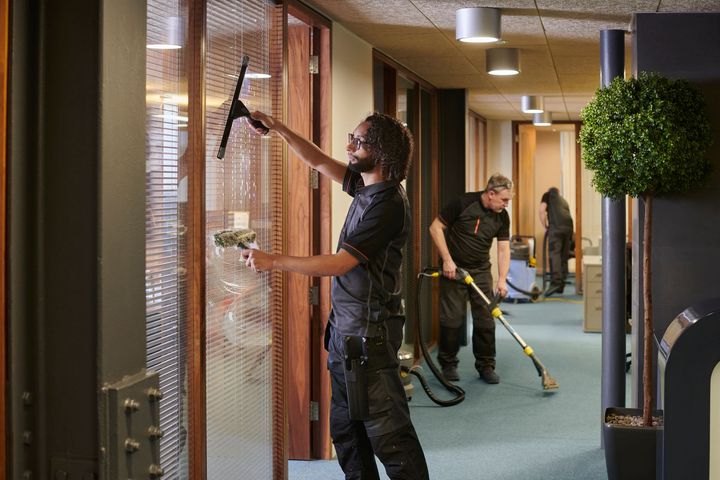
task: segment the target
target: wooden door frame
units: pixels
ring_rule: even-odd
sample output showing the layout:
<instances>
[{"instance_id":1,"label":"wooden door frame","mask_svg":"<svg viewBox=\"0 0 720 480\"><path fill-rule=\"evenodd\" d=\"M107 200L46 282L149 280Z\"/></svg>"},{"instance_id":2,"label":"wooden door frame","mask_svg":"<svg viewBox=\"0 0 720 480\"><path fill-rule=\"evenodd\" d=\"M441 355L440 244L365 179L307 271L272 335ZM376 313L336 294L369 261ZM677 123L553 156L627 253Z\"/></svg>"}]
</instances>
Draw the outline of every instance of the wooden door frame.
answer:
<instances>
[{"instance_id":1,"label":"wooden door frame","mask_svg":"<svg viewBox=\"0 0 720 480\"><path fill-rule=\"evenodd\" d=\"M310 400L317 403L318 418L312 422L308 412L309 432L303 430L298 434L289 429L287 441L288 451L292 443L305 442L307 446L300 458L313 458L330 459L332 455L329 421L330 403L330 378L326 367L327 357L323 341L326 324L330 310L330 277L311 277L304 279L286 275L286 293L298 288L298 283L308 282L308 286L318 288L319 304L310 307L309 321L309 364L296 366L295 376L304 376L308 381L308 405L300 406L301 410L308 409ZM312 121L309 127L311 140L325 152L331 154L331 120L330 116L331 74L331 21L297 1L289 0L285 5L284 26L286 33L284 74L285 92L289 87L288 77L289 65L287 56L290 50L287 19L289 14L308 25L312 36L310 47L314 56L318 55L319 74L310 76L309 111ZM318 173L318 187L310 192L310 202L308 216L311 225L310 236L310 249L308 255L332 254L331 189L332 180ZM286 98L284 116L288 121L290 113L290 105ZM288 372L286 390L290 392L290 384L293 380ZM302 299L288 300L288 311L293 307L292 303ZM294 238L292 230L288 230L285 238ZM292 341L289 335L283 335L287 342ZM289 455L297 457L297 453L289 451ZM290 223L285 221L286 228L291 229ZM289 403L296 400L287 397ZM288 408L298 407L289 404Z\"/></svg>"},{"instance_id":2,"label":"wooden door frame","mask_svg":"<svg viewBox=\"0 0 720 480\"><path fill-rule=\"evenodd\" d=\"M426 90L431 96L430 129L432 133L430 150L431 156L431 172L430 193L422 189L423 178L421 169L415 168L413 188L414 195L410 199L413 212L413 221L412 238L414 247L411 264L418 273L423 269L420 244L431 241L428 233L421 228L422 211L422 198L429 195L431 216L435 218L439 211L439 140L437 135L438 129L438 97L437 88L380 51L373 49L373 66L378 61L383 67L382 104L384 113L397 117L397 78L400 74L406 79L415 83L413 90L413 97L417 110L414 114L414 124L409 127L415 137L415 147L412 159L412 166L418 166L421 160L420 149L422 134L420 126L422 112L421 103L421 92ZM439 286L438 282L432 282L431 317L433 319L430 343L434 343L439 336ZM415 338L413 354L416 362L420 361L419 339ZM434 265L438 264L437 248L431 247L431 258ZM415 291L409 292L406 300L409 304ZM405 307L408 312L414 311L414 303ZM377 89L380 85L374 85L373 90Z\"/></svg>"},{"instance_id":3,"label":"wooden door frame","mask_svg":"<svg viewBox=\"0 0 720 480\"><path fill-rule=\"evenodd\" d=\"M188 202L187 213L188 233L185 237L187 243L187 271L188 285L187 292L188 332L186 348L188 352L188 401L189 407L188 428L188 472L191 478L202 479L207 478L206 385L206 346L205 327L206 323L205 282L206 269L204 235L206 222L205 209L205 151L206 131L205 104L206 28L207 16L206 1L188 0L188 38L187 61L188 101L188 143L187 154Z\"/></svg>"},{"instance_id":4,"label":"wooden door frame","mask_svg":"<svg viewBox=\"0 0 720 480\"><path fill-rule=\"evenodd\" d=\"M472 110L468 110L468 115L473 123L474 128L472 131L476 133L474 140L474 157L482 161L482 168L477 170L481 173L483 180L476 183L479 187L483 187L487 183L488 177L487 131L487 120L482 116ZM483 143L482 152L478 143L478 141L480 132L482 132Z\"/></svg>"},{"instance_id":5,"label":"wooden door frame","mask_svg":"<svg viewBox=\"0 0 720 480\"><path fill-rule=\"evenodd\" d=\"M206 324L205 285L206 266L204 236L206 222L205 213L205 151L206 131L205 80L207 29L207 2L200 0L188 0L188 46L187 50L188 104L188 148L187 175L191 180L188 186L188 198L196 200L188 202L188 232L196 232L188 235L188 294L187 298L188 324L188 401L190 408L188 423L188 471L191 478L201 480L207 478L206 385L206 346L205 328ZM286 426L284 397L286 387L284 381L273 381L272 404L273 428L272 435L273 479L286 478L287 470ZM273 376L282 376L286 372L283 350L279 347L273 355ZM283 27L285 8L279 8L273 15L273 27ZM282 338L282 330L274 321L272 331L273 338ZM277 317L284 316L284 305L279 307ZM278 63L285 69L285 59Z\"/></svg>"},{"instance_id":6,"label":"wooden door frame","mask_svg":"<svg viewBox=\"0 0 720 480\"><path fill-rule=\"evenodd\" d=\"M582 165L580 144L576 142L575 155L575 181L576 185L575 198L575 271L576 292L582 295L582 180ZM519 185L520 174L519 163L519 129L520 125L527 125L533 123L530 121L512 121L512 137L513 141L512 156L512 177L516 185ZM519 218L519 209L521 194L522 193L516 190L512 207L513 219ZM582 122L578 121L553 121L557 124L570 124L574 125L576 139L578 139ZM517 235L517 222L514 222L513 231Z\"/></svg>"},{"instance_id":7,"label":"wooden door frame","mask_svg":"<svg viewBox=\"0 0 720 480\"><path fill-rule=\"evenodd\" d=\"M9 69L8 65L9 19L9 0L0 0L0 42L0 251L3 261L3 265L7 265L6 237L7 233L6 195L7 177L7 120L8 79ZM0 383L3 387L0 391L0 472L7 472L6 455L6 387L7 382L6 353L6 287L5 268L1 268L0 273Z\"/></svg>"}]
</instances>

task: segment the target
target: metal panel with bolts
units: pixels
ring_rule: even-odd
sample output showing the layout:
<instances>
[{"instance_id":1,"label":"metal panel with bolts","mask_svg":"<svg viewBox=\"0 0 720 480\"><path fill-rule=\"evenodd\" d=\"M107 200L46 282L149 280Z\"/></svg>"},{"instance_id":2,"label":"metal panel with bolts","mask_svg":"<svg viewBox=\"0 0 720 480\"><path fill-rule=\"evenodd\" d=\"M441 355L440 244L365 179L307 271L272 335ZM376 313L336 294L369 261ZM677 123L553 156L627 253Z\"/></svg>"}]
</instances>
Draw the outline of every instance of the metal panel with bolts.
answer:
<instances>
[{"instance_id":1,"label":"metal panel with bolts","mask_svg":"<svg viewBox=\"0 0 720 480\"><path fill-rule=\"evenodd\" d=\"M160 440L163 434L159 426L160 422L159 404L162 394L159 388L159 377L157 373L144 371L124 378L115 384L103 386L101 398L101 469L104 480L160 478L164 473L160 463Z\"/></svg>"}]
</instances>

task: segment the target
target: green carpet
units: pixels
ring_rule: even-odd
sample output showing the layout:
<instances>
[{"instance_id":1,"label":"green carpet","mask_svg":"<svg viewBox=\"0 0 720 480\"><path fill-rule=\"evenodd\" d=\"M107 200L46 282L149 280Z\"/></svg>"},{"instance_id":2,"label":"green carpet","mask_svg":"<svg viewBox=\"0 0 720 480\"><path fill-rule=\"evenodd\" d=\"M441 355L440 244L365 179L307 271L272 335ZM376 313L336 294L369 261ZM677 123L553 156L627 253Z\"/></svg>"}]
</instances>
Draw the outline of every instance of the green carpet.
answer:
<instances>
[{"instance_id":1,"label":"green carpet","mask_svg":"<svg viewBox=\"0 0 720 480\"><path fill-rule=\"evenodd\" d=\"M466 392L465 402L453 407L439 407L430 400L414 377L415 392L410 404L412 418L427 458L431 478L435 480L518 479L529 480L606 479L604 452L600 449L601 423L600 400L601 334L583 333L581 296L551 296L546 302L518 304L505 303L501 305L506 318L524 340L534 349L537 356L561 386L555 393L545 393L533 364L502 325L497 324L497 372L502 379L499 385L488 385L479 379L474 369L472 352L469 346L461 348L459 370L461 379L458 383ZM289 480L320 480L345 478L335 461L293 462L289 466ZM449 393L434 379L428 368L429 382L436 395L446 398ZM388 479L380 465L382 479ZM574 292L574 287L570 286L565 290Z\"/></svg>"}]
</instances>

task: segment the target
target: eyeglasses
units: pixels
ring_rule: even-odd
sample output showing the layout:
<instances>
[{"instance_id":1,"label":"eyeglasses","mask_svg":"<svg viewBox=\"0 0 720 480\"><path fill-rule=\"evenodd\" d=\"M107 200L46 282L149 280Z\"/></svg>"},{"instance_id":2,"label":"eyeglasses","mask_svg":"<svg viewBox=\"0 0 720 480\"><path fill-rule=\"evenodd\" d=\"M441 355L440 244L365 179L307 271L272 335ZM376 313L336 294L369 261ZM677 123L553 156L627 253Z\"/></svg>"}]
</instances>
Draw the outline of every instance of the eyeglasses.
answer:
<instances>
[{"instance_id":1,"label":"eyeglasses","mask_svg":"<svg viewBox=\"0 0 720 480\"><path fill-rule=\"evenodd\" d=\"M361 146L365 145L369 145L369 143L363 139L359 137L355 137L353 133L348 133L348 143L352 145L355 150L359 149Z\"/></svg>"}]
</instances>

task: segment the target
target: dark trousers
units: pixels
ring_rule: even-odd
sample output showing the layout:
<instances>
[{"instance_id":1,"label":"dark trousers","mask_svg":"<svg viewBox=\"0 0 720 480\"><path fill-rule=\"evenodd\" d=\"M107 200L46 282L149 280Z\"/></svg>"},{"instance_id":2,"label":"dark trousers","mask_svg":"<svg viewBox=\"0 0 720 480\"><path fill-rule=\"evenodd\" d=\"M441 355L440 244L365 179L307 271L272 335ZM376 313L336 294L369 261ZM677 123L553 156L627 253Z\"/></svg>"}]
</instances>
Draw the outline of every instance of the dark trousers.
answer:
<instances>
[{"instance_id":1,"label":"dark trousers","mask_svg":"<svg viewBox=\"0 0 720 480\"><path fill-rule=\"evenodd\" d=\"M343 364L333 360L328 363L331 379L331 392L330 432L336 450L338 461L348 480L378 480L379 476L376 465L375 456L382 462L389 478L395 480L428 480L429 476L423 451L409 416L409 411L402 382L399 376L397 354L400 345L399 341L376 342L368 338L368 361L366 366L368 390L369 420L350 420ZM342 337L332 331L329 344L330 358L337 359L342 358Z\"/></svg>"},{"instance_id":2,"label":"dark trousers","mask_svg":"<svg viewBox=\"0 0 720 480\"><path fill-rule=\"evenodd\" d=\"M466 303L470 301L473 324L472 345L475 358L475 367L479 371L486 366L495 367L495 322L486 303L472 287L458 281L452 281L441 276L440 287L440 338L437 358L441 366L454 366L458 364L457 354L459 350L460 329L466 316ZM478 271L468 271L473 278L477 286L492 300L493 292L492 275L488 269Z\"/></svg>"},{"instance_id":3,"label":"dark trousers","mask_svg":"<svg viewBox=\"0 0 720 480\"><path fill-rule=\"evenodd\" d=\"M568 275L568 262L573 231L567 231L550 228L548 231L548 248L551 277L551 285L559 287L561 292Z\"/></svg>"}]
</instances>

